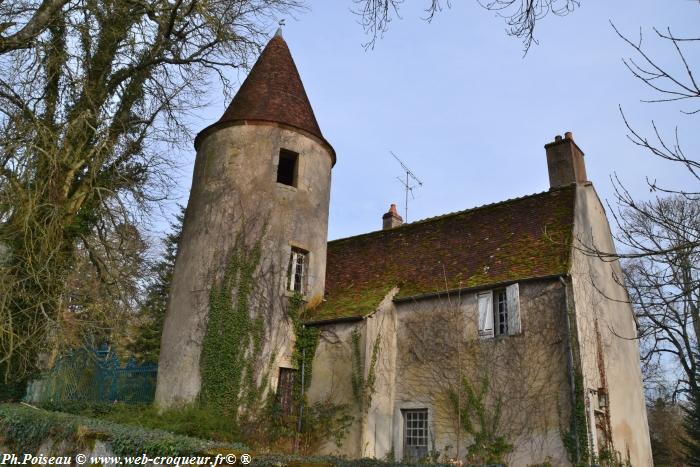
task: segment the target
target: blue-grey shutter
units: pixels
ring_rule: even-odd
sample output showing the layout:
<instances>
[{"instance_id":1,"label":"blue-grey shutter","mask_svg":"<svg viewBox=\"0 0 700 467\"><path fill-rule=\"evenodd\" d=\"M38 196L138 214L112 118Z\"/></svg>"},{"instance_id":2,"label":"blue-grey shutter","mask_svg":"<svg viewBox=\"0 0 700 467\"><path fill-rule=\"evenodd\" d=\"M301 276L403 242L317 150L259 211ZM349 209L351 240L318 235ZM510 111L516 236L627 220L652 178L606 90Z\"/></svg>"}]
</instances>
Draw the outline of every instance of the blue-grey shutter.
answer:
<instances>
[{"instance_id":1,"label":"blue-grey shutter","mask_svg":"<svg viewBox=\"0 0 700 467\"><path fill-rule=\"evenodd\" d=\"M508 330L510 335L521 333L520 304L519 295L519 287L518 283L514 283L506 288L508 319Z\"/></svg>"},{"instance_id":2,"label":"blue-grey shutter","mask_svg":"<svg viewBox=\"0 0 700 467\"><path fill-rule=\"evenodd\" d=\"M479 337L486 338L492 337L494 336L492 291L478 293L477 295L479 318L479 329L478 327Z\"/></svg>"}]
</instances>

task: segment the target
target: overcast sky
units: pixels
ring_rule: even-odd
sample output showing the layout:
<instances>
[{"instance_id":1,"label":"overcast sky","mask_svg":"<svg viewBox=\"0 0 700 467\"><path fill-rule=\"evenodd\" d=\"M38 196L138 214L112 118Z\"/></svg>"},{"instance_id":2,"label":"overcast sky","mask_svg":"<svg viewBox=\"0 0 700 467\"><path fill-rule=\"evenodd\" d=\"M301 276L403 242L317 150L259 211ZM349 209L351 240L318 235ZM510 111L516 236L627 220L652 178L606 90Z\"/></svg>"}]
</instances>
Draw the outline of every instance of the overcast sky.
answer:
<instances>
[{"instance_id":1,"label":"overcast sky","mask_svg":"<svg viewBox=\"0 0 700 467\"><path fill-rule=\"evenodd\" d=\"M677 125L685 153L697 157L700 147L699 115L687 116L679 111L698 109L699 103L649 104L639 102L656 96L628 72L620 60L634 52L616 36L609 22L636 39L641 27L651 55L674 67L678 64L673 48L653 36L652 27L670 28L678 36L698 35L700 5L694 0L629 0L607 1L581 0L582 6L566 18L549 16L537 24L537 44L523 57L520 40L506 35L503 20L480 8L475 0L457 0L429 24L421 20L423 1L410 0L373 50L365 51L362 45L367 39L352 12L350 0L310 1L311 10L286 19L284 35L299 70L323 134L337 152L337 163L333 170L329 228L330 240L381 229L381 216L394 201L403 213L403 188L396 179L403 171L388 151L400 156L424 183L409 204L409 222L420 219L547 190L549 186L543 145L569 130L585 154L588 175L602 198L612 200L611 175L616 172L634 195L648 197L647 175L671 187L692 186L690 178L679 167L655 159L628 141L618 106L622 106L632 124L650 134L652 120L670 136ZM193 122L195 132L219 119L227 103L217 94ZM182 175L175 199L184 205L189 193L194 152L182 153ZM687 57L700 76L700 43L687 43ZM232 77L237 86L246 76Z\"/></svg>"}]
</instances>

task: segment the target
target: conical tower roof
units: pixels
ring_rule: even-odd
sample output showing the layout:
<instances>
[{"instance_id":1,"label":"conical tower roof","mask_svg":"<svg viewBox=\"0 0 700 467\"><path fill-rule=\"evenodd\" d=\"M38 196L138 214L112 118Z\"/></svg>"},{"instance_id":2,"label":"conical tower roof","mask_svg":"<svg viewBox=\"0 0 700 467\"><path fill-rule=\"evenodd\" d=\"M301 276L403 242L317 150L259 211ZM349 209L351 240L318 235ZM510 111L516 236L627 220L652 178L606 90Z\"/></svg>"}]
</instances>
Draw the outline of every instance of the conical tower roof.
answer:
<instances>
[{"instance_id":1,"label":"conical tower roof","mask_svg":"<svg viewBox=\"0 0 700 467\"><path fill-rule=\"evenodd\" d=\"M335 163L335 153L322 134L297 69L285 40L279 30L266 46L230 104L219 121L202 131L197 139L213 129L232 124L248 122L268 122L293 127L319 139L330 148Z\"/></svg>"},{"instance_id":2,"label":"conical tower roof","mask_svg":"<svg viewBox=\"0 0 700 467\"><path fill-rule=\"evenodd\" d=\"M266 120L290 125L304 130L322 139L322 134L289 49L281 34L277 34L270 40L226 111L221 118L220 122L236 120Z\"/></svg>"}]
</instances>

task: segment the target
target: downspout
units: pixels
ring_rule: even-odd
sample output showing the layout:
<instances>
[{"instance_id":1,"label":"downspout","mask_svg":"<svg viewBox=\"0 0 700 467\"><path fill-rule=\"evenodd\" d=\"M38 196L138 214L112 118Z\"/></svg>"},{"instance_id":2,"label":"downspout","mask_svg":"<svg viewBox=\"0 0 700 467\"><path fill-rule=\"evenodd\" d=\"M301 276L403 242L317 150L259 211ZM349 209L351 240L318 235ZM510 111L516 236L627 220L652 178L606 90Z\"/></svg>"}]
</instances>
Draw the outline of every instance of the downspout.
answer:
<instances>
[{"instance_id":1,"label":"downspout","mask_svg":"<svg viewBox=\"0 0 700 467\"><path fill-rule=\"evenodd\" d=\"M576 415L574 412L576 404L575 373L572 340L572 334L570 316L570 307L568 290L568 286L563 276L559 276L559 280L564 287L565 297L567 336L568 362L571 404L572 409L571 413L572 421L573 438L575 441L576 455L575 462L580 463L580 452L577 421Z\"/></svg>"}]
</instances>

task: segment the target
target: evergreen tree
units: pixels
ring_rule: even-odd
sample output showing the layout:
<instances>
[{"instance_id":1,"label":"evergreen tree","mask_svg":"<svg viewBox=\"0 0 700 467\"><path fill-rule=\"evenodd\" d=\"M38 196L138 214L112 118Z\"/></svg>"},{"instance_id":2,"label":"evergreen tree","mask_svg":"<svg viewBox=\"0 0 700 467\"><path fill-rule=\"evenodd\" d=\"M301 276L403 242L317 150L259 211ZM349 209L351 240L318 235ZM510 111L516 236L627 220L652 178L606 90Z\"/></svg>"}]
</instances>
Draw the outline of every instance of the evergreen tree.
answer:
<instances>
[{"instance_id":1,"label":"evergreen tree","mask_svg":"<svg viewBox=\"0 0 700 467\"><path fill-rule=\"evenodd\" d=\"M684 408L685 415L683 424L687 435L683 440L686 451L688 465L691 467L700 467L700 388L697 383L700 382L700 378L696 377L695 384L691 384L688 395L688 400L687 404Z\"/></svg>"},{"instance_id":2,"label":"evergreen tree","mask_svg":"<svg viewBox=\"0 0 700 467\"><path fill-rule=\"evenodd\" d=\"M164 249L162 258L151 267L152 281L146 288L145 299L140 308L139 321L132 341L129 346L129 350L139 361L153 363L157 363L159 358L160 342L164 320L168 302L168 297L174 269L178 246L181 237L182 225L184 217L184 207L180 206L180 212L176 215L175 220L171 225L171 231L163 238Z\"/></svg>"}]
</instances>

